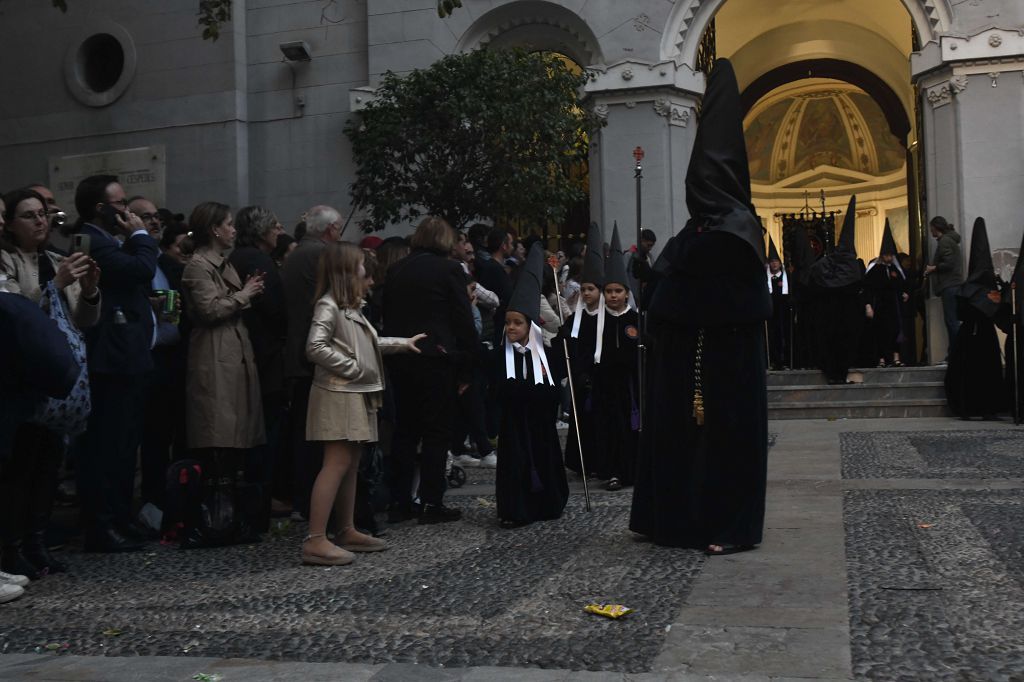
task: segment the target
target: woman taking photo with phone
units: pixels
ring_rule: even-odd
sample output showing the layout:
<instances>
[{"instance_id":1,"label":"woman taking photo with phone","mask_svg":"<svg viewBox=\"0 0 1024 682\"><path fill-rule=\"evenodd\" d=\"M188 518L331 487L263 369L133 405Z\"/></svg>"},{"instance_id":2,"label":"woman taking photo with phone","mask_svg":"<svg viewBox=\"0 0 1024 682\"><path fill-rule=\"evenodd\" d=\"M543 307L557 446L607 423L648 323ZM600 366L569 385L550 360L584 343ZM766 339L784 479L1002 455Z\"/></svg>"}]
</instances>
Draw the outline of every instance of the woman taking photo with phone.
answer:
<instances>
[{"instance_id":1,"label":"woman taking photo with phone","mask_svg":"<svg viewBox=\"0 0 1024 682\"><path fill-rule=\"evenodd\" d=\"M99 268L87 254L77 253L64 257L47 249L50 226L44 198L32 189L21 189L8 193L0 203L3 211L0 274L7 278L0 286L13 293L19 293L48 310L56 302L62 304L72 325L79 331L96 324L100 315ZM64 572L65 565L51 555L45 543L45 533L52 508L59 470L65 449L66 433L36 424L23 423L17 429L12 457L4 465L0 474L0 541L3 545L0 567L4 572L24 575L34 580L50 573Z\"/></svg>"},{"instance_id":2,"label":"woman taking photo with phone","mask_svg":"<svg viewBox=\"0 0 1024 682\"><path fill-rule=\"evenodd\" d=\"M185 267L182 279L184 306L193 325L189 341L187 377L186 437L188 448L205 452L207 466L213 465L213 475L220 479L231 478L241 469L245 451L266 441L258 375L251 343L242 314L263 291L263 275L254 274L243 282L224 254L234 246L236 232L230 207L216 202L206 202L194 207L189 220L196 251Z\"/></svg>"}]
</instances>

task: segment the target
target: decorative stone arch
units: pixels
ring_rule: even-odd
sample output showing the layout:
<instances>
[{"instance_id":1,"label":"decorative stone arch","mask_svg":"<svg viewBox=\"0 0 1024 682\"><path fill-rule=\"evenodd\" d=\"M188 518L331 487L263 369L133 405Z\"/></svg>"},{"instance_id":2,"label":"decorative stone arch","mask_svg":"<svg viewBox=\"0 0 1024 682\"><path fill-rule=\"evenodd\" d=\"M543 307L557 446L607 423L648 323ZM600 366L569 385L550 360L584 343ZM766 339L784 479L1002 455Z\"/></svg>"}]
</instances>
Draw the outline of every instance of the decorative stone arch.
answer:
<instances>
[{"instance_id":1,"label":"decorative stone arch","mask_svg":"<svg viewBox=\"0 0 1024 682\"><path fill-rule=\"evenodd\" d=\"M485 13L475 20L460 38L456 47L456 52L465 52L484 47L523 47L560 52L571 58L583 67L605 63L597 38L585 21L572 11L554 3L541 0L515 0Z\"/></svg>"},{"instance_id":2,"label":"decorative stone arch","mask_svg":"<svg viewBox=\"0 0 1024 682\"><path fill-rule=\"evenodd\" d=\"M695 65L698 48L705 30L717 12L729 0L679 0L672 9L662 35L661 58L666 60L673 59L678 64ZM935 41L939 35L948 31L952 24L952 12L949 0L899 0L907 10L923 44Z\"/></svg>"}]
</instances>

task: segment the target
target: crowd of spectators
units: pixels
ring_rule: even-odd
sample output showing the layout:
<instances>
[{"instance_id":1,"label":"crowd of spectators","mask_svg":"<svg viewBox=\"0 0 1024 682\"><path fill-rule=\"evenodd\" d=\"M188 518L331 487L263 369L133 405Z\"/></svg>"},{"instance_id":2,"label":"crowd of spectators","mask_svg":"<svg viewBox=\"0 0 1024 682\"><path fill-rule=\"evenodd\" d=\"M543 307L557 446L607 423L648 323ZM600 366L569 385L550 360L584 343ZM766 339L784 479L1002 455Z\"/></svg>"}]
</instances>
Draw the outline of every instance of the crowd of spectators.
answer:
<instances>
[{"instance_id":1,"label":"crowd of spectators","mask_svg":"<svg viewBox=\"0 0 1024 682\"><path fill-rule=\"evenodd\" d=\"M191 547L258 540L275 515L313 521L302 556L309 563L347 563L323 543L334 536L344 548L372 552L383 548L383 512L390 522L440 523L458 519L461 512L444 504L446 473L452 464L493 468L499 416L488 387L487 358L499 344L517 269L534 238L522 241L505 229L478 224L460 233L439 218L426 218L409 238L366 236L357 247L341 212L329 206L311 206L289 235L271 209L203 202L187 216L159 207L148 197L129 197L115 176L99 175L83 179L75 193L76 222L68 224L50 189L38 184L6 193L0 203L0 330L5 356L27 359L5 372L0 452L0 602L17 598L29 581L68 570L57 549L70 540L55 538L50 518L57 495L77 509L84 552L128 552L157 541ZM357 268L362 285L356 314L339 301L333 310L338 319L371 324L373 337L353 336L354 354L413 349L390 357L371 381L372 363L339 385L337 368L322 370L348 342L335 324L314 343L322 302L344 284L329 284L345 268ZM580 255L559 253L559 295L553 275L544 282L541 324L549 345L579 292ZM382 395L365 403L372 427L355 453L335 445L351 442L333 417L324 422L325 410L363 391L368 396L382 386Z\"/></svg>"}]
</instances>

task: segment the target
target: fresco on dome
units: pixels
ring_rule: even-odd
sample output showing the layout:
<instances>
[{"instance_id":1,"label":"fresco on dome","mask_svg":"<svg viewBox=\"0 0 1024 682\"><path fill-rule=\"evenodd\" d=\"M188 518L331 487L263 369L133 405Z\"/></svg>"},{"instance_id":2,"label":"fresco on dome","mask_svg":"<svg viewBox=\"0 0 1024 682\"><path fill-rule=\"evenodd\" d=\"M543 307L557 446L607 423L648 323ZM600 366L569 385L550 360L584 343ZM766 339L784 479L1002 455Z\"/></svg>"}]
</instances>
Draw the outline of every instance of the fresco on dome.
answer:
<instances>
[{"instance_id":1,"label":"fresco on dome","mask_svg":"<svg viewBox=\"0 0 1024 682\"><path fill-rule=\"evenodd\" d=\"M771 161L772 151L786 112L793 103L791 99L787 98L770 106L749 122L745 130L745 136L751 180L771 183Z\"/></svg>"},{"instance_id":2,"label":"fresco on dome","mask_svg":"<svg viewBox=\"0 0 1024 682\"><path fill-rule=\"evenodd\" d=\"M853 92L847 94L860 111L872 133L879 163L878 174L886 174L903 168L906 160L906 152L896 136L892 135L883 112L873 98L866 94Z\"/></svg>"},{"instance_id":3,"label":"fresco on dome","mask_svg":"<svg viewBox=\"0 0 1024 682\"><path fill-rule=\"evenodd\" d=\"M802 118L795 153L794 166L788 175L794 175L803 171L826 165L846 169L858 169L851 157L849 138L842 119L833 98L814 98L807 102Z\"/></svg>"}]
</instances>

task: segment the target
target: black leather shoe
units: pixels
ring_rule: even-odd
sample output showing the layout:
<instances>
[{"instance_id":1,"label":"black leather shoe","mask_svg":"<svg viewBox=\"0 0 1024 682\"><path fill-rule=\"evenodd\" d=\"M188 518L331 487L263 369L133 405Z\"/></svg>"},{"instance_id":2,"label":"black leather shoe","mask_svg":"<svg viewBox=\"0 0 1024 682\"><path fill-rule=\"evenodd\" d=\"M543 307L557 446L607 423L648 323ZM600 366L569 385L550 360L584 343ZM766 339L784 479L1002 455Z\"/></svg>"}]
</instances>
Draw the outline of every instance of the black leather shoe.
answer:
<instances>
[{"instance_id":1,"label":"black leather shoe","mask_svg":"<svg viewBox=\"0 0 1024 682\"><path fill-rule=\"evenodd\" d=\"M45 542L45 533L41 532L34 532L27 537L22 546L22 552L25 558L39 568L46 568L50 574L66 572L67 566L54 557L50 552Z\"/></svg>"},{"instance_id":2,"label":"black leather shoe","mask_svg":"<svg viewBox=\"0 0 1024 682\"><path fill-rule=\"evenodd\" d=\"M457 509L446 507L442 504L425 504L419 518L419 524L428 524L449 522L461 520L462 515L462 511Z\"/></svg>"},{"instance_id":3,"label":"black leather shoe","mask_svg":"<svg viewBox=\"0 0 1024 682\"><path fill-rule=\"evenodd\" d=\"M142 543L129 539L113 528L107 528L102 530L94 531L87 535L83 551L90 552L100 552L105 553L139 551L144 547Z\"/></svg>"},{"instance_id":4,"label":"black leather shoe","mask_svg":"<svg viewBox=\"0 0 1024 682\"><path fill-rule=\"evenodd\" d=\"M116 530L123 536L131 541L139 543L143 543L157 540L159 536L158 532L146 527L135 521L116 525Z\"/></svg>"},{"instance_id":5,"label":"black leather shoe","mask_svg":"<svg viewBox=\"0 0 1024 682\"><path fill-rule=\"evenodd\" d=\"M38 565L28 559L23 553L20 545L4 545L2 557L0 560L0 571L15 575L23 575L27 577L32 581L38 580L46 576L49 572L47 567Z\"/></svg>"}]
</instances>

